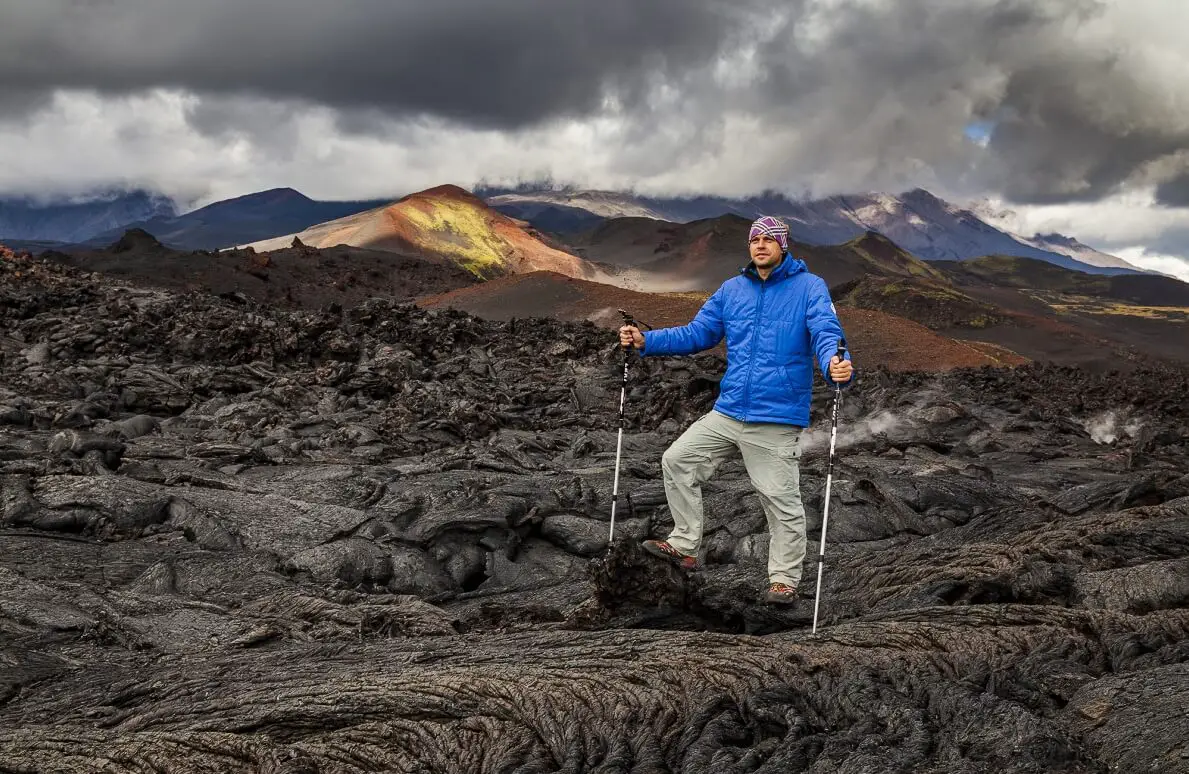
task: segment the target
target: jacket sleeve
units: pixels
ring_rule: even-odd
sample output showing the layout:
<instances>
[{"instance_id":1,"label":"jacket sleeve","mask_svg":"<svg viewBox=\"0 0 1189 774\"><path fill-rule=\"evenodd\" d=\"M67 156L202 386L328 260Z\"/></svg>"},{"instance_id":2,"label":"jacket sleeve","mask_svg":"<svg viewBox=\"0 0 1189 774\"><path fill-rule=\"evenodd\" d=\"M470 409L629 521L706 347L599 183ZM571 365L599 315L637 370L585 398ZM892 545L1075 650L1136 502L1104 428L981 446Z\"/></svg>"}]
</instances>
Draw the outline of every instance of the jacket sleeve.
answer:
<instances>
[{"instance_id":1,"label":"jacket sleeve","mask_svg":"<svg viewBox=\"0 0 1189 774\"><path fill-rule=\"evenodd\" d=\"M833 382L829 375L829 364L837 351L838 341L844 338L844 333L825 282L818 277L810 291L807 307L806 321L810 334L813 349L817 356L822 373L828 384ZM842 384L851 384L857 373L856 369L848 381ZM848 347L845 351L845 359L851 359Z\"/></svg>"},{"instance_id":2,"label":"jacket sleeve","mask_svg":"<svg viewBox=\"0 0 1189 774\"><path fill-rule=\"evenodd\" d=\"M703 305L692 321L684 326L666 328L643 332L645 343L641 356L688 355L714 347L723 339L725 332L723 321L723 291L721 287Z\"/></svg>"}]
</instances>

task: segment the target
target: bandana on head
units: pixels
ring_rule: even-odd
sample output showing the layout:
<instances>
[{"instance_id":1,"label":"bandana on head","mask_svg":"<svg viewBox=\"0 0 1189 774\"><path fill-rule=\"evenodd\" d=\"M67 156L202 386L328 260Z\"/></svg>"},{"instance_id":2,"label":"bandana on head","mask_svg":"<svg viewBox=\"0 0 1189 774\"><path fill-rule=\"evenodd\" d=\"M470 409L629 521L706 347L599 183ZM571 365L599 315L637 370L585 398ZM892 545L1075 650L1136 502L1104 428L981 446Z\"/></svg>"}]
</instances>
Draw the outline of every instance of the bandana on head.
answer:
<instances>
[{"instance_id":1,"label":"bandana on head","mask_svg":"<svg viewBox=\"0 0 1189 774\"><path fill-rule=\"evenodd\" d=\"M765 216L756 220L752 225L749 232L748 241L761 234L769 236L778 242L784 252L788 252L788 242L789 228L783 221L771 216Z\"/></svg>"}]
</instances>

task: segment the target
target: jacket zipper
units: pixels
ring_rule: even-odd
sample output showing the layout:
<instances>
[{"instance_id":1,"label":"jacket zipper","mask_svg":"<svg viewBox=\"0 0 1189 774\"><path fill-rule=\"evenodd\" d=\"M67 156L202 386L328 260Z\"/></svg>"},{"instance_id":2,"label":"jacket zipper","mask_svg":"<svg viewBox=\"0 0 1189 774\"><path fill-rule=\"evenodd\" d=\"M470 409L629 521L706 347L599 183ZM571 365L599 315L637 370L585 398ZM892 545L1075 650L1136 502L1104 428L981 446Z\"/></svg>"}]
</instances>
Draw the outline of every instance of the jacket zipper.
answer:
<instances>
[{"instance_id":1,"label":"jacket zipper","mask_svg":"<svg viewBox=\"0 0 1189 774\"><path fill-rule=\"evenodd\" d=\"M756 346L760 328L759 327L763 309L766 286L766 279L760 279L760 297L753 325L753 341L751 349L752 355L749 365L749 370L746 387L744 409L744 421L750 421L750 410L751 388L757 354Z\"/></svg>"}]
</instances>

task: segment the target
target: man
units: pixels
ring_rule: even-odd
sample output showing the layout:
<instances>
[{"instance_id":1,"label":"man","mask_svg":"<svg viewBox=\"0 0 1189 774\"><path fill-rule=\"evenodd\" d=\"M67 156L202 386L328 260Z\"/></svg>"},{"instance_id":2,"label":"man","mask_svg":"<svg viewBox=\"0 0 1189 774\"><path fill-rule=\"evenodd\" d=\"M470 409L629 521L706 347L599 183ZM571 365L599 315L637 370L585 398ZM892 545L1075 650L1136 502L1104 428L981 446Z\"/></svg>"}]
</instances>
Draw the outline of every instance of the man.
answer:
<instances>
[{"instance_id":1,"label":"man","mask_svg":"<svg viewBox=\"0 0 1189 774\"><path fill-rule=\"evenodd\" d=\"M687 326L642 332L632 325L619 328L622 346L635 346L642 356L689 355L715 346L726 336L727 366L713 410L693 423L663 454L662 463L665 488L675 527L666 540L645 540L643 548L686 569L696 569L703 525L701 485L733 450L738 449L764 509L770 532L767 602L794 604L806 549L805 518L799 488L800 433L809 423L814 361L831 382L847 385L854 377L849 353L840 359L836 354L843 332L824 281L788 252L788 225L771 216L755 220L749 232L750 263L736 276L723 283Z\"/></svg>"}]
</instances>

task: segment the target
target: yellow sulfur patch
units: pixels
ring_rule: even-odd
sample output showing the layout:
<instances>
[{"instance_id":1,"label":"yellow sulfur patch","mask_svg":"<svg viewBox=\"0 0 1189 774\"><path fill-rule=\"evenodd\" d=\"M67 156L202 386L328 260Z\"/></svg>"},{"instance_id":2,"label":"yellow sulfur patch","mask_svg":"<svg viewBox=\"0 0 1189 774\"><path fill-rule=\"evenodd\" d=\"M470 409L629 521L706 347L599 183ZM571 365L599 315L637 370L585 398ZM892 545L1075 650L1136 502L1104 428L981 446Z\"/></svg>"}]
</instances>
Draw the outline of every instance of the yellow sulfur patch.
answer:
<instances>
[{"instance_id":1,"label":"yellow sulfur patch","mask_svg":"<svg viewBox=\"0 0 1189 774\"><path fill-rule=\"evenodd\" d=\"M479 277L490 278L501 274L510 267L509 258L514 248L494 232L484 213L467 203L442 199L427 207L419 203L403 208L401 213L413 228L405 233L416 246L449 258Z\"/></svg>"},{"instance_id":2,"label":"yellow sulfur patch","mask_svg":"<svg viewBox=\"0 0 1189 774\"><path fill-rule=\"evenodd\" d=\"M1189 322L1189 307L1161 307L1118 304L1108 304L1100 306L1085 306L1070 304L1052 304L1053 308L1060 312L1076 312L1086 314L1124 316L1128 316L1177 322Z\"/></svg>"},{"instance_id":3,"label":"yellow sulfur patch","mask_svg":"<svg viewBox=\"0 0 1189 774\"><path fill-rule=\"evenodd\" d=\"M1063 314L1077 313L1095 315L1125 316L1174 322L1189 322L1189 307L1173 307L1130 304L1123 302L1069 294L1050 294L1032 293L1033 297L1043 301L1056 311Z\"/></svg>"}]
</instances>

